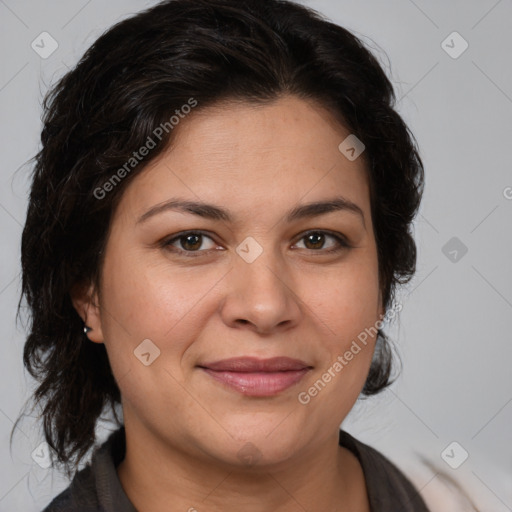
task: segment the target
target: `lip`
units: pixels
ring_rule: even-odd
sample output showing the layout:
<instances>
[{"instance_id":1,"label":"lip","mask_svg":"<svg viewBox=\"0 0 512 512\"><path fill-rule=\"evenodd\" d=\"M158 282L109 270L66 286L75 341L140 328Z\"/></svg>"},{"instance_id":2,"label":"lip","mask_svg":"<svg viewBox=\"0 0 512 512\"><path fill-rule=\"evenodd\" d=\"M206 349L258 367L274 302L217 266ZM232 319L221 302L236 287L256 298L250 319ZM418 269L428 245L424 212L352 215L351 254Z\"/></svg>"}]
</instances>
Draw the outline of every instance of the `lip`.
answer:
<instances>
[{"instance_id":1,"label":"lip","mask_svg":"<svg viewBox=\"0 0 512 512\"><path fill-rule=\"evenodd\" d=\"M286 357L276 357L268 359L260 359L252 357L243 357L241 358L234 358L198 365L201 369L215 380L246 396L273 396L289 388L300 381L313 367L300 360Z\"/></svg>"},{"instance_id":2,"label":"lip","mask_svg":"<svg viewBox=\"0 0 512 512\"><path fill-rule=\"evenodd\" d=\"M311 367L308 364L298 359L281 356L265 359L261 359L254 357L246 357L232 358L209 363L200 364L200 366L216 371L247 372L274 372L300 370Z\"/></svg>"}]
</instances>

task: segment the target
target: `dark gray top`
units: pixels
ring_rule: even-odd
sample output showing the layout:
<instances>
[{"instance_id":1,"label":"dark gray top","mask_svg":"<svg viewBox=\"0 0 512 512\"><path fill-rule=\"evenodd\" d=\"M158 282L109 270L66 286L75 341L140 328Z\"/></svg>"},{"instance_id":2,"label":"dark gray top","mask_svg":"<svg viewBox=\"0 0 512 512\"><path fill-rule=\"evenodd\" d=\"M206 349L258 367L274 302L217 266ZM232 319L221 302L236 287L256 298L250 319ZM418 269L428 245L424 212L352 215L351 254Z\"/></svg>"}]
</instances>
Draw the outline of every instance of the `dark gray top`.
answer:
<instances>
[{"instance_id":1,"label":"dark gray top","mask_svg":"<svg viewBox=\"0 0 512 512\"><path fill-rule=\"evenodd\" d=\"M70 485L45 508L42 512L138 512L124 492L115 469L125 456L125 430L123 426L110 434L108 438L93 454L91 462L75 475ZM373 448L359 441L347 432L340 429L339 444L354 453L361 463L366 482L371 510L373 512L430 512L422 498L412 484L398 468L382 454Z\"/></svg>"}]
</instances>

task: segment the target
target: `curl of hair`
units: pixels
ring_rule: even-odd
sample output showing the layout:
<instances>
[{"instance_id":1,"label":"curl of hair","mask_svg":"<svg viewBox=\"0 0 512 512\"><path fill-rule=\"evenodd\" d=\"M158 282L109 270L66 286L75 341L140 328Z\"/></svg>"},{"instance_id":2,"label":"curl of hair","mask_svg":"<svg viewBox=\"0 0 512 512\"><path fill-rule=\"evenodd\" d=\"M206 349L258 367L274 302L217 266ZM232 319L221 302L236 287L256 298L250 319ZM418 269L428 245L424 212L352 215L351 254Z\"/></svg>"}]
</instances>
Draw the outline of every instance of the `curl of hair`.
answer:
<instances>
[{"instance_id":1,"label":"curl of hair","mask_svg":"<svg viewBox=\"0 0 512 512\"><path fill-rule=\"evenodd\" d=\"M114 25L89 48L77 65L62 78L45 97L41 149L36 157L21 250L22 290L32 317L23 356L25 368L40 382L33 399L43 405L45 439L69 472L73 462L76 468L95 441L95 425L102 411L120 404L120 394L103 344L91 343L83 332L83 322L71 303L70 291L77 285L94 285L100 291L102 260L112 215L127 184L173 141L173 131L164 134L149 155L101 200L93 194L152 137L155 130L193 97L197 102L194 112L227 100L267 104L285 95L295 95L324 107L365 144L364 154L370 187L371 211L378 252L380 286L385 310L393 302L396 285L408 282L415 272L416 248L410 225L419 207L423 184L423 167L412 135L394 108L394 89L374 56L357 37L308 8L285 0L173 0L164 2ZM390 384L392 360L386 336L380 330L376 352L362 394L374 395Z\"/></svg>"}]
</instances>

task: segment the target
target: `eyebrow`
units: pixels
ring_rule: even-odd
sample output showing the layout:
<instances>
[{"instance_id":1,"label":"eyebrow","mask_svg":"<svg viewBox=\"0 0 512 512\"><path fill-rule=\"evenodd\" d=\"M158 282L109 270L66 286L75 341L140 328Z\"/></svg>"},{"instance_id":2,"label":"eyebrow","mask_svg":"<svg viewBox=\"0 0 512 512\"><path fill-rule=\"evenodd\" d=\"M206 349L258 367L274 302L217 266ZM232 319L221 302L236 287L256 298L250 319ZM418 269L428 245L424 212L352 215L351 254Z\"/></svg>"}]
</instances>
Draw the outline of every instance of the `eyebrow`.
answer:
<instances>
[{"instance_id":1,"label":"eyebrow","mask_svg":"<svg viewBox=\"0 0 512 512\"><path fill-rule=\"evenodd\" d=\"M201 202L181 200L179 199L171 199L153 206L139 217L136 224L143 223L151 217L166 211L171 210L179 211L193 214L206 219L215 220L219 220L233 223L235 219L233 215L227 210L218 206ZM343 211L360 216L362 222L366 230L364 213L358 205L342 196L338 196L329 200L309 203L295 207L286 214L285 221L289 223L297 220L310 218L337 211Z\"/></svg>"}]
</instances>

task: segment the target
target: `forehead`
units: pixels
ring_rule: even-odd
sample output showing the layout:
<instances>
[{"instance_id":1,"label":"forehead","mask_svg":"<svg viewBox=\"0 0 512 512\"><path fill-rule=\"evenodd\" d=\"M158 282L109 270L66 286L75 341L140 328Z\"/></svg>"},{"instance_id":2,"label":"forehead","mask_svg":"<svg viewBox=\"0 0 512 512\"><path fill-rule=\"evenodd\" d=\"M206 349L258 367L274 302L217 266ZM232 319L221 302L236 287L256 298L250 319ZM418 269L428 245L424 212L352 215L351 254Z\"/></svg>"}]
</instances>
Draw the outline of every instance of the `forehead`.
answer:
<instances>
[{"instance_id":1,"label":"forehead","mask_svg":"<svg viewBox=\"0 0 512 512\"><path fill-rule=\"evenodd\" d=\"M127 208L135 217L149 207L177 196L218 204L229 205L250 217L256 211L263 213L271 203L274 208L288 208L293 203L319 200L339 194L359 204L363 210L370 207L365 162L362 157L350 162L337 148L351 133L336 121L326 110L315 102L302 100L295 97L285 97L268 104L224 103L197 111L180 121L170 146L133 179L125 191L119 209Z\"/></svg>"}]
</instances>

